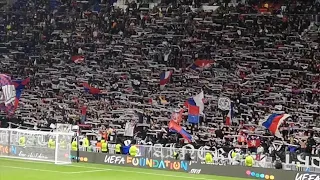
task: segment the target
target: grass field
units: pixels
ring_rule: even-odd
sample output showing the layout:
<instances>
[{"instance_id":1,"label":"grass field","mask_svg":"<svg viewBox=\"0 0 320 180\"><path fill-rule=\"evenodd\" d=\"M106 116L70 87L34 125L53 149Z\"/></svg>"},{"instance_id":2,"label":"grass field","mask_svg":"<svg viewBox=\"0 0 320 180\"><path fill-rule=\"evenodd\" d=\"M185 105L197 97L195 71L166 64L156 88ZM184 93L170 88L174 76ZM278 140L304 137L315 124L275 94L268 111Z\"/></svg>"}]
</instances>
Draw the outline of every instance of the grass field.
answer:
<instances>
[{"instance_id":1,"label":"grass field","mask_svg":"<svg viewBox=\"0 0 320 180\"><path fill-rule=\"evenodd\" d=\"M185 173L157 170L141 169L137 168L123 167L107 165L90 164L80 163L74 163L70 165L56 165L52 163L43 162L27 161L15 159L0 158L0 180L186 180L184 179L195 180L246 180L239 178L223 177L217 176L189 174Z\"/></svg>"}]
</instances>

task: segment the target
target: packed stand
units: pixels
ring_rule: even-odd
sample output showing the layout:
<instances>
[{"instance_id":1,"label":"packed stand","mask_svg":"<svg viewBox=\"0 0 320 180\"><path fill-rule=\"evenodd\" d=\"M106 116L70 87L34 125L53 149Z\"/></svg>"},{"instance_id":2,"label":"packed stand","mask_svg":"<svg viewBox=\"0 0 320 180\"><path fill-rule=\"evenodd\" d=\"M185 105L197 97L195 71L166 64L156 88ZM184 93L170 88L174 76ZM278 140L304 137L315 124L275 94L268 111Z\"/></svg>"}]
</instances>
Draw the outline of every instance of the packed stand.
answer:
<instances>
[{"instance_id":1,"label":"packed stand","mask_svg":"<svg viewBox=\"0 0 320 180\"><path fill-rule=\"evenodd\" d=\"M319 3L314 2L291 4L243 4L210 2L207 7L199 1L181 1L153 3L154 7L150 9L148 4L140 4L133 2L120 8L110 5L108 1L97 2L93 1L27 1L21 0L16 2L12 8L1 12L1 71L17 79L31 78L24 90L15 117L8 119L3 116L2 126L6 127L9 121L19 126L29 126L50 129L50 125L59 122L85 125L86 131L98 132L105 131L111 136L104 136L108 141L125 140L123 136L127 121L135 125L133 139L151 143L177 143L181 147L184 143L183 139L170 132L167 127L172 112L183 107L185 100L203 90L205 97L205 114L197 125L190 124L185 120L181 123L193 137L195 146L245 147L246 141L239 141L239 137L252 135L259 139L266 152L275 138L257 125L259 121L272 112L284 112L292 115L280 129L287 143L298 145L296 150L311 152L305 142L311 133L313 135L312 148L319 143L318 125L320 109L319 105L320 79L319 29L316 22ZM222 97L230 98L234 105L234 120L232 126L225 126L224 121L228 113L218 108L218 99ZM174 71L171 80L162 91L159 87L159 73L169 70ZM212 60L214 64L208 68L194 71L190 67L196 59ZM96 92L86 92L83 82ZM249 149L255 152L258 144Z\"/></svg>"}]
</instances>

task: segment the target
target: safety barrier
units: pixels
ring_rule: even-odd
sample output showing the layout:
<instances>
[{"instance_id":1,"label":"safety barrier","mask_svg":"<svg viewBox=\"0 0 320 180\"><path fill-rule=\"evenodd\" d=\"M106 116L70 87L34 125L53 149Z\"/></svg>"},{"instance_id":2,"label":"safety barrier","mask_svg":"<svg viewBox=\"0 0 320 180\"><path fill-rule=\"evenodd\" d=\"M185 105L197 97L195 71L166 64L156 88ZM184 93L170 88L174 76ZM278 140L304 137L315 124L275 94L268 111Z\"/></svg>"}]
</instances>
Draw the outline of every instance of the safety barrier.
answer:
<instances>
[{"instance_id":1,"label":"safety barrier","mask_svg":"<svg viewBox=\"0 0 320 180\"><path fill-rule=\"evenodd\" d=\"M82 162L102 164L116 165L120 166L133 167L164 170L184 172L194 174L203 174L223 176L252 179L281 180L320 180L320 174L316 173L293 171L289 171L269 168L249 167L241 166L225 165L221 165L205 164L204 162L196 161L188 161L160 158L156 158L134 157L123 155L92 152L79 152L79 157L76 156L78 152L72 152L70 158L76 161L77 157Z\"/></svg>"}]
</instances>

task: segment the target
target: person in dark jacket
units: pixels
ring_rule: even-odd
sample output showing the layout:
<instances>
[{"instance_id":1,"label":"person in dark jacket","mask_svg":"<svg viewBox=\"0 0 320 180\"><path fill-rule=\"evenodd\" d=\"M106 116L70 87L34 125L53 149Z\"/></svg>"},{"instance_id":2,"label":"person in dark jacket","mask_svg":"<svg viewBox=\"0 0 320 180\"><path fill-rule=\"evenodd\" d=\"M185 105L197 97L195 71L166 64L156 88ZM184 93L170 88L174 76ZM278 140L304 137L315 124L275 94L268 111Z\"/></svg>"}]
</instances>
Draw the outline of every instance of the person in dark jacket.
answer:
<instances>
[{"instance_id":1,"label":"person in dark jacket","mask_svg":"<svg viewBox=\"0 0 320 180\"><path fill-rule=\"evenodd\" d=\"M191 161L192 160L190 152L187 152L185 155L185 161Z\"/></svg>"}]
</instances>

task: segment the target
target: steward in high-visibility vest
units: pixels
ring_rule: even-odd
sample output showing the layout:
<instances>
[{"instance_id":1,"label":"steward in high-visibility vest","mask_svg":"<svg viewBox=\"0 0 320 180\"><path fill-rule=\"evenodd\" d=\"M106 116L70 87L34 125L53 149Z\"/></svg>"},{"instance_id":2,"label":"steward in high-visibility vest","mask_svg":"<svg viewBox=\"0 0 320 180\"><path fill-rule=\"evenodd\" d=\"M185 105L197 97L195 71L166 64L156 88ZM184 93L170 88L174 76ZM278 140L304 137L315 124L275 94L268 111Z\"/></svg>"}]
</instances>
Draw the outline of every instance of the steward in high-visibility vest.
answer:
<instances>
[{"instance_id":1,"label":"steward in high-visibility vest","mask_svg":"<svg viewBox=\"0 0 320 180\"><path fill-rule=\"evenodd\" d=\"M71 147L72 145L72 151L77 151L78 149L77 141L76 140L72 141Z\"/></svg>"},{"instance_id":2,"label":"steward in high-visibility vest","mask_svg":"<svg viewBox=\"0 0 320 180\"><path fill-rule=\"evenodd\" d=\"M19 146L25 146L26 140L27 139L23 136L22 135L19 139Z\"/></svg>"},{"instance_id":3,"label":"steward in high-visibility vest","mask_svg":"<svg viewBox=\"0 0 320 180\"><path fill-rule=\"evenodd\" d=\"M86 136L83 140L83 147L84 147L87 152L89 150L87 150L90 144L88 139Z\"/></svg>"},{"instance_id":4,"label":"steward in high-visibility vest","mask_svg":"<svg viewBox=\"0 0 320 180\"><path fill-rule=\"evenodd\" d=\"M129 150L129 154L134 157L137 155L138 151L137 147L134 145L132 145Z\"/></svg>"},{"instance_id":5,"label":"steward in high-visibility vest","mask_svg":"<svg viewBox=\"0 0 320 180\"><path fill-rule=\"evenodd\" d=\"M101 150L103 153L107 153L108 151L108 144L105 140L101 140Z\"/></svg>"},{"instance_id":6,"label":"steward in high-visibility vest","mask_svg":"<svg viewBox=\"0 0 320 180\"><path fill-rule=\"evenodd\" d=\"M237 153L234 151L233 151L231 155L232 159L236 158Z\"/></svg>"},{"instance_id":7,"label":"steward in high-visibility vest","mask_svg":"<svg viewBox=\"0 0 320 180\"><path fill-rule=\"evenodd\" d=\"M115 150L116 155L117 154L121 154L121 146L122 146L119 142L117 145L116 143Z\"/></svg>"},{"instance_id":8,"label":"steward in high-visibility vest","mask_svg":"<svg viewBox=\"0 0 320 180\"><path fill-rule=\"evenodd\" d=\"M55 149L55 141L54 140L50 138L48 142L48 147L52 149Z\"/></svg>"},{"instance_id":9,"label":"steward in high-visibility vest","mask_svg":"<svg viewBox=\"0 0 320 180\"><path fill-rule=\"evenodd\" d=\"M254 162L254 161L253 157L249 154L245 159L245 166L252 167Z\"/></svg>"},{"instance_id":10,"label":"steward in high-visibility vest","mask_svg":"<svg viewBox=\"0 0 320 180\"><path fill-rule=\"evenodd\" d=\"M90 144L87 149L88 152L92 152L93 150L93 148Z\"/></svg>"},{"instance_id":11,"label":"steward in high-visibility vest","mask_svg":"<svg viewBox=\"0 0 320 180\"><path fill-rule=\"evenodd\" d=\"M211 153L207 152L205 156L205 162L208 163L208 164L213 163L213 158Z\"/></svg>"},{"instance_id":12,"label":"steward in high-visibility vest","mask_svg":"<svg viewBox=\"0 0 320 180\"><path fill-rule=\"evenodd\" d=\"M174 151L173 156L173 158L177 160L179 156L179 152Z\"/></svg>"},{"instance_id":13,"label":"steward in high-visibility vest","mask_svg":"<svg viewBox=\"0 0 320 180\"><path fill-rule=\"evenodd\" d=\"M232 165L239 165L241 160L241 156L240 151L241 150L237 149L236 150L232 152L231 156L232 160Z\"/></svg>"}]
</instances>

